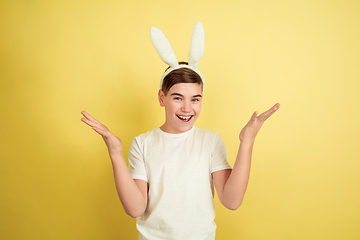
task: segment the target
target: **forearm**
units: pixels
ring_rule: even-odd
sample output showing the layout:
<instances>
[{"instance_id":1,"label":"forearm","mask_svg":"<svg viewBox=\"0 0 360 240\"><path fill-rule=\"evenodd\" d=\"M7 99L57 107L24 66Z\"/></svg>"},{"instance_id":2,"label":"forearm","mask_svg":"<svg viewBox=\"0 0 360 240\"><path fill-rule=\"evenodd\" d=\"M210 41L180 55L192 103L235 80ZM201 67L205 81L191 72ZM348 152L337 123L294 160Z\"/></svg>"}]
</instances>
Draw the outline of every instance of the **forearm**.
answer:
<instances>
[{"instance_id":1,"label":"forearm","mask_svg":"<svg viewBox=\"0 0 360 240\"><path fill-rule=\"evenodd\" d=\"M246 191L249 179L251 162L252 152L255 139L256 136L264 122L274 113L277 111L281 104L277 103L272 108L258 116L258 112L254 112L250 120L241 131L239 136L240 144L236 160L232 172L228 171L221 174L216 175L217 190L218 190L220 200L224 206L230 209L234 210L238 208L241 204Z\"/></svg>"},{"instance_id":2,"label":"forearm","mask_svg":"<svg viewBox=\"0 0 360 240\"><path fill-rule=\"evenodd\" d=\"M110 156L112 163L115 183L118 194L119 197L124 209L127 214L134 218L140 216L145 210L147 205L146 198L141 191L133 179L128 169L124 158L122 152L116 153L110 153Z\"/></svg>"},{"instance_id":3,"label":"forearm","mask_svg":"<svg viewBox=\"0 0 360 240\"><path fill-rule=\"evenodd\" d=\"M129 215L133 217L137 217L141 215L145 210L147 205L147 186L145 181L139 183L134 181L127 167L122 151L123 148L121 140L112 133L110 131L105 125L101 124L98 120L94 119L91 115L84 111L81 112L85 118L80 119L88 125L91 126L94 131L101 135L107 147L112 163L116 188L120 199L124 208L125 212Z\"/></svg>"},{"instance_id":4,"label":"forearm","mask_svg":"<svg viewBox=\"0 0 360 240\"><path fill-rule=\"evenodd\" d=\"M234 210L238 208L241 204L243 200L247 187L249 179L252 153L254 143L253 141L249 142L243 142L240 143L239 149L235 163L230 175L224 186L223 193L223 204L228 208Z\"/></svg>"}]
</instances>

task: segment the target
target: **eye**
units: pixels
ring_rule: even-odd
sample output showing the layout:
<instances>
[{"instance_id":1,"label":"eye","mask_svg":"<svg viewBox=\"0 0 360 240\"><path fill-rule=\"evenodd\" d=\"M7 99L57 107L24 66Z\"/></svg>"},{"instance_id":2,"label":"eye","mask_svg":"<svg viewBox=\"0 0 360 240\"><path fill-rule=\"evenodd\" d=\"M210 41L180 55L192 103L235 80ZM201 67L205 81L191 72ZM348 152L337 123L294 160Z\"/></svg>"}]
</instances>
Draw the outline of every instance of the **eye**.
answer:
<instances>
[{"instance_id":1,"label":"eye","mask_svg":"<svg viewBox=\"0 0 360 240\"><path fill-rule=\"evenodd\" d=\"M194 102L199 102L200 100L196 98L191 100Z\"/></svg>"},{"instance_id":2,"label":"eye","mask_svg":"<svg viewBox=\"0 0 360 240\"><path fill-rule=\"evenodd\" d=\"M181 101L181 98L179 97L174 97L173 99L177 101Z\"/></svg>"}]
</instances>

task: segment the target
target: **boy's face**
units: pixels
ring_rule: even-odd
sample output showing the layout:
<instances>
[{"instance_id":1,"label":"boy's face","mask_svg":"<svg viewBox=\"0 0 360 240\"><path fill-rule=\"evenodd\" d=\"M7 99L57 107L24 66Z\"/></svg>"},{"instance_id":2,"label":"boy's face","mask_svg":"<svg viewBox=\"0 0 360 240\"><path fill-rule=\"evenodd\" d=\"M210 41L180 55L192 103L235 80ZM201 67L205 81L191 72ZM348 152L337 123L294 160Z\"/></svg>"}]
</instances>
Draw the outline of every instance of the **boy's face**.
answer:
<instances>
[{"instance_id":1,"label":"boy's face","mask_svg":"<svg viewBox=\"0 0 360 240\"><path fill-rule=\"evenodd\" d=\"M191 129L199 115L201 110L202 100L202 88L200 84L196 83L178 83L171 87L166 96L165 96L161 89L158 95L160 106L165 107L166 116L166 120L164 124L160 127L164 132L173 133L175 134L185 132Z\"/></svg>"}]
</instances>

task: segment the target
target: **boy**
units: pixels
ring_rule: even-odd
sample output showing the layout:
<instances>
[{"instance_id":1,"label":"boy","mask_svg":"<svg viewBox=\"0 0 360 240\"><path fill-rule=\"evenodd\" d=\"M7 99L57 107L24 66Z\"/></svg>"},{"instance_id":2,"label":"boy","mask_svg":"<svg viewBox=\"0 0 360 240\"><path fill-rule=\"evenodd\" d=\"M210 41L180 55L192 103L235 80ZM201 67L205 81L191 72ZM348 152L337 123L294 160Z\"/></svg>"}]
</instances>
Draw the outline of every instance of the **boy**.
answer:
<instances>
[{"instance_id":1,"label":"boy","mask_svg":"<svg viewBox=\"0 0 360 240\"><path fill-rule=\"evenodd\" d=\"M137 218L137 228L139 232L139 239L154 239L209 240L215 239L216 226L214 221L215 215L213 200L213 186L214 184L221 202L227 209L235 210L241 205L247 186L250 170L251 155L255 138L264 121L269 117L279 108L279 104L274 105L271 109L258 116L256 111L252 116L250 120L239 135L240 146L233 170L228 162L225 148L220 136L216 133L195 127L194 124L200 113L203 95L204 79L196 67L203 53L190 52L189 64L175 61L174 56L169 49L159 49L164 45L169 44L163 38L161 31L152 29L152 38L154 46L163 60L171 66L163 75L158 96L160 106L165 108L166 118L164 124L160 127L134 138L131 143L129 151L129 170L122 154L122 145L121 140L109 131L105 126L84 111L82 121L89 125L102 136L108 148L113 167L116 186L119 197L126 213L132 217ZM195 25L190 49L201 49L201 39L199 44L195 38L201 38L203 29L200 22ZM166 52L167 56L162 55L161 51ZM169 60L168 55L172 55Z\"/></svg>"}]
</instances>

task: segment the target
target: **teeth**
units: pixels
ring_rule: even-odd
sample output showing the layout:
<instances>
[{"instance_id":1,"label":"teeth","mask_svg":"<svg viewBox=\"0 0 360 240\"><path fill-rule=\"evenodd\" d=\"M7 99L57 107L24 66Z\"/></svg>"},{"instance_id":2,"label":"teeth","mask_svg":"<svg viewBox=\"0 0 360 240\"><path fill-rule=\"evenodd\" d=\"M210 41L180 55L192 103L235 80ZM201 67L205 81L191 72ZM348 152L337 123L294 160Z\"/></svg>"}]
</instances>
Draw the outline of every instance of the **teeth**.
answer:
<instances>
[{"instance_id":1,"label":"teeth","mask_svg":"<svg viewBox=\"0 0 360 240\"><path fill-rule=\"evenodd\" d=\"M184 120L188 120L192 117L190 116L178 116L182 119Z\"/></svg>"}]
</instances>

